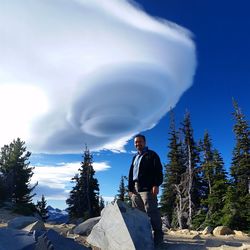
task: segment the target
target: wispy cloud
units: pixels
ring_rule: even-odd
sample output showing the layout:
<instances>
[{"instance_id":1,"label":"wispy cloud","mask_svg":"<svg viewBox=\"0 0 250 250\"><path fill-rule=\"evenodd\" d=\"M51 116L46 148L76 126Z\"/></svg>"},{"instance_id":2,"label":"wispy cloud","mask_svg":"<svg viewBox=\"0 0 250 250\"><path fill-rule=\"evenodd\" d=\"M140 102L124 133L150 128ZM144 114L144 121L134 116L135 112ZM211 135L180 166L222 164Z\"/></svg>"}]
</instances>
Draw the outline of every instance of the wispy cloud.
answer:
<instances>
[{"instance_id":1,"label":"wispy cloud","mask_svg":"<svg viewBox=\"0 0 250 250\"><path fill-rule=\"evenodd\" d=\"M97 172L101 171L105 171L111 168L111 166L106 162L94 162L93 165L94 170Z\"/></svg>"},{"instance_id":2,"label":"wispy cloud","mask_svg":"<svg viewBox=\"0 0 250 250\"><path fill-rule=\"evenodd\" d=\"M31 185L37 182L39 183L36 188L35 193L37 193L37 198L44 194L48 200L54 199L61 200L65 200L68 198L68 194L72 187L71 180L74 175L77 174L81 164L80 162L74 162L72 163L63 163L47 166L35 166L33 175L31 181ZM112 167L106 162L94 162L93 165L95 171L97 172L102 171L106 171Z\"/></svg>"},{"instance_id":3,"label":"wispy cloud","mask_svg":"<svg viewBox=\"0 0 250 250\"><path fill-rule=\"evenodd\" d=\"M25 140L32 152L80 152L85 142L91 150L106 149L122 151L127 140L135 133L152 128L170 108L175 106L183 92L191 86L196 64L195 53L195 47L189 31L165 20L151 17L130 1L120 0L101 1L97 0L74 0L70 1L52 0L25 1L14 0L10 1L0 1L0 87L0 113L5 114L5 118L0 124L0 144L8 143L14 138L18 136Z\"/></svg>"}]
</instances>

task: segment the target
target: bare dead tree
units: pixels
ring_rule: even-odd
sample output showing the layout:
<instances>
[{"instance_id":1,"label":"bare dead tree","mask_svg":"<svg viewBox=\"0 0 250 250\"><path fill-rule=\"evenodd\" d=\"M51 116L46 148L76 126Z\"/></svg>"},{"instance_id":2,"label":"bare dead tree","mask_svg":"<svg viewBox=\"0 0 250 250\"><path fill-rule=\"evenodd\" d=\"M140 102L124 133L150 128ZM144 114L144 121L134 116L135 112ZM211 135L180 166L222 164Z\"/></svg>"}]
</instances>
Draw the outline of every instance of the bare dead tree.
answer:
<instances>
[{"instance_id":1,"label":"bare dead tree","mask_svg":"<svg viewBox=\"0 0 250 250\"><path fill-rule=\"evenodd\" d=\"M187 223L190 227L191 226L192 220L192 212L193 205L192 200L192 196L193 178L194 172L192 166L191 155L191 151L189 143L188 146L188 169L187 167L188 175L187 174L188 182L187 194L188 198L188 216Z\"/></svg>"},{"instance_id":2,"label":"bare dead tree","mask_svg":"<svg viewBox=\"0 0 250 250\"><path fill-rule=\"evenodd\" d=\"M182 174L180 183L177 186L175 183L174 187L176 191L176 205L175 209L176 211L177 219L180 229L183 229L187 224L190 228L192 222L193 210L194 204L193 206L192 196L192 192L194 175L194 171L192 166L191 155L190 145L188 145L188 161L186 172ZM183 222L185 221L186 223Z\"/></svg>"},{"instance_id":3,"label":"bare dead tree","mask_svg":"<svg viewBox=\"0 0 250 250\"><path fill-rule=\"evenodd\" d=\"M183 196L183 192L181 184L176 185L175 183L174 187L175 187L177 199L176 200L176 205L175 209L176 211L177 219L179 226L180 229L184 229L183 220L185 209L186 205L185 207L186 200Z\"/></svg>"}]
</instances>

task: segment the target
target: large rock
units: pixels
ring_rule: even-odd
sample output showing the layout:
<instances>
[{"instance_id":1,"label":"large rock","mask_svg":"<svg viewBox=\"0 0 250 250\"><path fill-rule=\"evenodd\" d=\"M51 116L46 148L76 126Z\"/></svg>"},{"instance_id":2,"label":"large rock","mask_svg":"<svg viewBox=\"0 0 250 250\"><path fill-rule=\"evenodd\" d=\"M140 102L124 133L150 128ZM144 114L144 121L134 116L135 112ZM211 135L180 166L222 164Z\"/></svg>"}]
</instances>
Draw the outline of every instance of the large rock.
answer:
<instances>
[{"instance_id":1,"label":"large rock","mask_svg":"<svg viewBox=\"0 0 250 250\"><path fill-rule=\"evenodd\" d=\"M248 235L245 233L241 231L235 230L233 231L236 237L247 237L248 239Z\"/></svg>"},{"instance_id":2,"label":"large rock","mask_svg":"<svg viewBox=\"0 0 250 250\"><path fill-rule=\"evenodd\" d=\"M85 236L89 235L94 226L98 223L101 217L100 216L98 217L91 218L85 221L77 226L73 229L74 234L85 235Z\"/></svg>"},{"instance_id":3,"label":"large rock","mask_svg":"<svg viewBox=\"0 0 250 250\"><path fill-rule=\"evenodd\" d=\"M124 203L118 200L113 205L112 203L105 207L102 213L100 221L94 226L90 234L87 239L87 242L92 245L98 247L102 249L109 250L153 250L154 248L150 222L149 218L146 214L142 212L137 209L130 208Z\"/></svg>"},{"instance_id":4,"label":"large rock","mask_svg":"<svg viewBox=\"0 0 250 250\"><path fill-rule=\"evenodd\" d=\"M32 232L36 230L37 231L45 231L46 229L44 223L41 221L37 221L29 225L22 229L23 230L28 232Z\"/></svg>"},{"instance_id":5,"label":"large rock","mask_svg":"<svg viewBox=\"0 0 250 250\"><path fill-rule=\"evenodd\" d=\"M213 235L215 236L228 235L234 234L234 232L229 228L225 226L220 226L216 227L213 231Z\"/></svg>"},{"instance_id":6,"label":"large rock","mask_svg":"<svg viewBox=\"0 0 250 250\"><path fill-rule=\"evenodd\" d=\"M28 233L21 230L6 228L0 228L0 249L3 250L34 250L35 244L36 243L34 239L31 235L28 235Z\"/></svg>"},{"instance_id":7,"label":"large rock","mask_svg":"<svg viewBox=\"0 0 250 250\"><path fill-rule=\"evenodd\" d=\"M202 231L202 235L210 235L212 233L213 229L213 227L209 226L208 226Z\"/></svg>"},{"instance_id":8,"label":"large rock","mask_svg":"<svg viewBox=\"0 0 250 250\"><path fill-rule=\"evenodd\" d=\"M55 250L75 250L84 250L89 249L79 244L72 239L66 238L61 235L54 230L50 229L49 229L46 234L46 236L48 239L52 244Z\"/></svg>"},{"instance_id":9,"label":"large rock","mask_svg":"<svg viewBox=\"0 0 250 250\"><path fill-rule=\"evenodd\" d=\"M7 228L17 229L21 229L39 220L35 217L29 216L19 216L21 217L17 217L9 221L7 226L9 227Z\"/></svg>"},{"instance_id":10,"label":"large rock","mask_svg":"<svg viewBox=\"0 0 250 250\"><path fill-rule=\"evenodd\" d=\"M33 250L54 250L54 247L52 243L48 238L46 234L46 233L43 234L37 237L37 242L35 246L35 249Z\"/></svg>"}]
</instances>

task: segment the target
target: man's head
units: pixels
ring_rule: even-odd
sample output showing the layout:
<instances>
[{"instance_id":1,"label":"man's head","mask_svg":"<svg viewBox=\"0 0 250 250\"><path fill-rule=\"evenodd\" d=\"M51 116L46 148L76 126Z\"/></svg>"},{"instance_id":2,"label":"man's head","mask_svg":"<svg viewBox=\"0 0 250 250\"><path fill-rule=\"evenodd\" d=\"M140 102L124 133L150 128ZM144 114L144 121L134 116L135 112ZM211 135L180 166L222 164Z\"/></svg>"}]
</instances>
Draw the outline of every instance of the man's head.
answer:
<instances>
[{"instance_id":1,"label":"man's head","mask_svg":"<svg viewBox=\"0 0 250 250\"><path fill-rule=\"evenodd\" d=\"M136 149L140 152L142 152L142 151L144 148L146 144L146 139L144 135L138 134L134 137L134 145Z\"/></svg>"}]
</instances>

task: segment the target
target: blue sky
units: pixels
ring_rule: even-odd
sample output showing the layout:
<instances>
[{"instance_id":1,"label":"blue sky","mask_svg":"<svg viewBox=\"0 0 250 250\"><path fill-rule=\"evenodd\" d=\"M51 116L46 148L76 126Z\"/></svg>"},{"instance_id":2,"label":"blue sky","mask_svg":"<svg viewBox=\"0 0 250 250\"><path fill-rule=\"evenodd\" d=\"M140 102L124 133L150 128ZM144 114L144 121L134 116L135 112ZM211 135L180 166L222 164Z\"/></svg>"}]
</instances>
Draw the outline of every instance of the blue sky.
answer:
<instances>
[{"instance_id":1,"label":"blue sky","mask_svg":"<svg viewBox=\"0 0 250 250\"><path fill-rule=\"evenodd\" d=\"M31 163L35 168L34 181L38 180L39 184L36 191L38 199L43 193L51 206L65 208L65 200L71 187L70 180L80 165L82 150L86 142L93 150L96 173L100 186L100 194L108 200L117 193L121 175L127 175L134 148L131 136L138 132L143 132L147 138L148 146L159 153L163 163L167 162L169 118L167 112L170 106L175 106L176 124L180 124L186 110L190 110L195 139L201 139L206 129L210 133L215 147L221 152L227 169L229 168L234 141L232 111L232 96L237 100L248 120L250 116L249 102L250 84L250 41L248 12L250 5L247 1L199 1L169 0L153 1L149 0L137 1L139 9L125 1L110 1L106 3L82 1L81 7L77 1L69 2L54 0L52 5L47 1L30 3L25 6L17 1L5 6L5 12L10 16L1 15L0 31L7 43L0 42L0 51L4 56L0 63L0 85L2 93L1 99L9 103L10 109L5 114L9 117L0 127L5 133L1 136L3 145L18 136L27 142L28 150L32 152ZM163 19L176 24L183 28L168 26ZM20 107L20 92L27 101ZM59 25L60 18L67 14L67 18ZM18 119L18 126L11 125ZM117 88L116 81L123 83ZM22 22L15 21L16 15ZM19 111L15 109L19 102Z\"/></svg>"}]
</instances>

